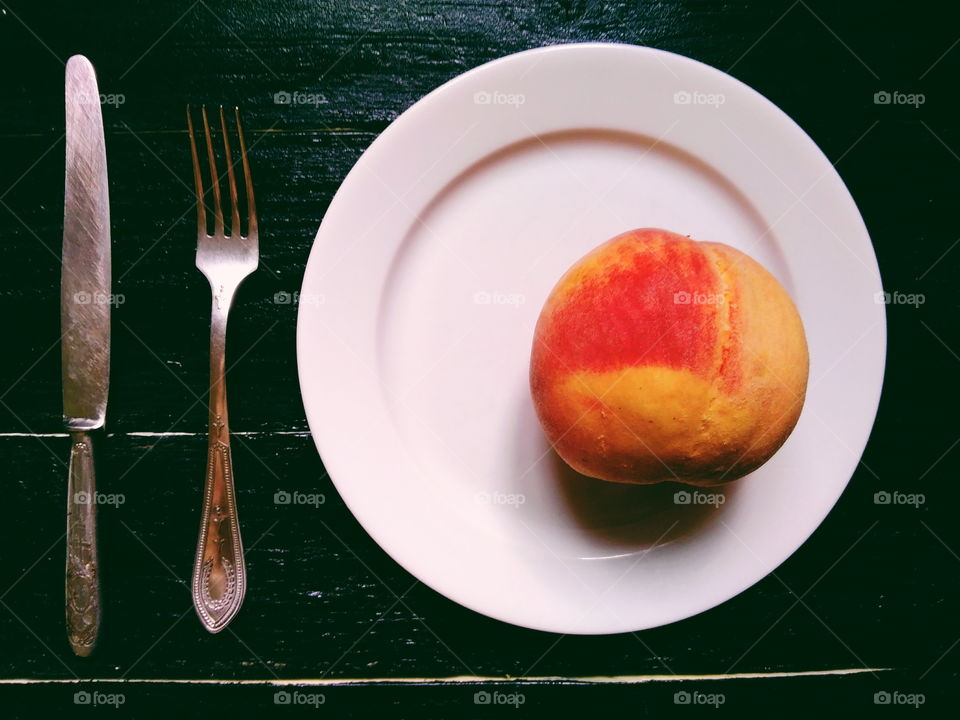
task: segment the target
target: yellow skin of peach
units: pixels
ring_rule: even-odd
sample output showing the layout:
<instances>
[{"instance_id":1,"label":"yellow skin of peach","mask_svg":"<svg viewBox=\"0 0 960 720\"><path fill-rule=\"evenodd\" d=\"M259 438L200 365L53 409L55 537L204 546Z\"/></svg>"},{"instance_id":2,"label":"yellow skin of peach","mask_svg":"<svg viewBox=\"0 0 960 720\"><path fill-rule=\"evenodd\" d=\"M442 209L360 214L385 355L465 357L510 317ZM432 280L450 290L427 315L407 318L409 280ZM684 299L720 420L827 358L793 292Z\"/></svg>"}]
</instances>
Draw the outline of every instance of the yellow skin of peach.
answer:
<instances>
[{"instance_id":1,"label":"yellow skin of peach","mask_svg":"<svg viewBox=\"0 0 960 720\"><path fill-rule=\"evenodd\" d=\"M535 330L530 369L531 392L537 414L552 446L571 467L582 474L607 481L643 484L671 481L707 486L735 480L760 467L781 447L797 423L804 403L809 368L808 351L801 319L789 295L773 275L747 255L722 243L698 242L665 230L646 228L623 233L598 247L572 266L553 289L542 310Z\"/></svg>"}]
</instances>

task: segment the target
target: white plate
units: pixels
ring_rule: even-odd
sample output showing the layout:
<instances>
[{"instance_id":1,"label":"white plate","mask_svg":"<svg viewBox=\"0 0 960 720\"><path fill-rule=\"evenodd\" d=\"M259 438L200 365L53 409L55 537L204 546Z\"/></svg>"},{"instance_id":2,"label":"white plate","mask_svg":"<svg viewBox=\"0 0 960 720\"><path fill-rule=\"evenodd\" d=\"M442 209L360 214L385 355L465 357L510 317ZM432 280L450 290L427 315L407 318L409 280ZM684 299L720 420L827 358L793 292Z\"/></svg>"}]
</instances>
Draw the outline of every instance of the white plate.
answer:
<instances>
[{"instance_id":1,"label":"white plate","mask_svg":"<svg viewBox=\"0 0 960 720\"><path fill-rule=\"evenodd\" d=\"M793 553L819 525L845 488L865 446L878 404L885 357L885 313L873 296L882 289L876 261L862 218L830 162L799 127L761 95L720 71L681 56L632 45L585 44L538 49L503 58L456 77L408 109L369 147L345 180L323 220L307 264L298 317L298 363L306 416L325 465L350 510L384 550L417 578L460 604L503 621L547 631L588 634L633 631L677 621L713 607L756 583ZM804 321L811 355L811 379L805 408L793 435L766 466L731 486L718 508L700 494L688 505L675 502L676 485L623 487L575 476L550 451L534 413L528 387L528 363L536 317L551 287L572 262L619 231L653 225L743 249L772 271L792 294Z\"/></svg>"}]
</instances>

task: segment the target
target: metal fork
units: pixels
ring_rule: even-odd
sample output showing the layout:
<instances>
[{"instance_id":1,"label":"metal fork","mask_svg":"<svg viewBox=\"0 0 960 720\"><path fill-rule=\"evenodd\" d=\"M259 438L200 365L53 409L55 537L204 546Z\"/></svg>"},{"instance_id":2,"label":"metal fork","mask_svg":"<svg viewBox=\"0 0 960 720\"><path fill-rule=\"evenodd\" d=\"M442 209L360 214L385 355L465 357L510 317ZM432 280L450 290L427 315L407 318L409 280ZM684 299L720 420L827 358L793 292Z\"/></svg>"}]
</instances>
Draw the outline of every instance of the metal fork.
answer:
<instances>
[{"instance_id":1,"label":"metal fork","mask_svg":"<svg viewBox=\"0 0 960 720\"><path fill-rule=\"evenodd\" d=\"M241 234L237 190L227 124L221 106L220 117L231 204L230 234L226 236L216 161L205 105L202 115L214 209L214 233L208 235L202 176L190 108L186 108L197 200L198 239L196 265L210 283L212 294L208 451L202 515L192 581L192 598L203 626L213 634L222 630L239 611L246 591L246 571L237 513L230 443L225 381L225 339L228 313L236 291L243 279L256 269L259 261L257 220L250 170L239 112L235 107L236 127L245 182L248 225L246 237Z\"/></svg>"}]
</instances>

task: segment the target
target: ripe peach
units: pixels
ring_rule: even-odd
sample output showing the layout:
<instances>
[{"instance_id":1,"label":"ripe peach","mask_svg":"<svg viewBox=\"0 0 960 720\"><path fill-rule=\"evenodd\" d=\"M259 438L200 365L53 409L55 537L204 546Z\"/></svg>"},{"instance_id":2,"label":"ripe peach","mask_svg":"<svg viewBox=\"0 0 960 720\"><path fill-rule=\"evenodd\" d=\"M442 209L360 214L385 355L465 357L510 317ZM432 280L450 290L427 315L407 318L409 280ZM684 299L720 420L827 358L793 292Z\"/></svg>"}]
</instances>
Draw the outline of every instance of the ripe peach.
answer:
<instances>
[{"instance_id":1,"label":"ripe peach","mask_svg":"<svg viewBox=\"0 0 960 720\"><path fill-rule=\"evenodd\" d=\"M560 279L545 303L536 326L530 366L531 391L536 411L550 443L568 464L582 474L609 481L645 484L669 480L705 486L736 479L758 468L778 450L796 425L804 402L808 373L808 352L801 319L787 292L769 272L747 255L722 243L698 242L665 230L648 228L630 231L611 239L582 258Z\"/></svg>"}]
</instances>

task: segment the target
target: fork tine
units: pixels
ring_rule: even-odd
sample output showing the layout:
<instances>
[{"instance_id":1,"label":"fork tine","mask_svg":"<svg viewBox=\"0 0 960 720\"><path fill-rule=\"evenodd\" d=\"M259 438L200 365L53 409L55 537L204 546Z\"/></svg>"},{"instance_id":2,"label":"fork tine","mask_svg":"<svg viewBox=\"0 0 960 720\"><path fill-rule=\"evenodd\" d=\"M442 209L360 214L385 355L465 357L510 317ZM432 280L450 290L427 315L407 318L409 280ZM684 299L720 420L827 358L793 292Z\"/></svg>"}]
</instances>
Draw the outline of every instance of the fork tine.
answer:
<instances>
[{"instance_id":1,"label":"fork tine","mask_svg":"<svg viewBox=\"0 0 960 720\"><path fill-rule=\"evenodd\" d=\"M231 205L231 237L240 237L241 233L238 206L238 199L234 168L226 123L224 114L223 105L219 109L221 126L223 137L228 176Z\"/></svg>"},{"instance_id":2,"label":"fork tine","mask_svg":"<svg viewBox=\"0 0 960 720\"><path fill-rule=\"evenodd\" d=\"M250 169L245 141L239 113L239 108L235 106L235 115L245 179L248 213L248 237L256 238L258 228L254 195Z\"/></svg>"},{"instance_id":3,"label":"fork tine","mask_svg":"<svg viewBox=\"0 0 960 720\"><path fill-rule=\"evenodd\" d=\"M191 152L194 175L194 180L197 199L197 212L198 232L205 235L206 233L206 217L201 173L192 120L189 104L186 109L189 136L190 140Z\"/></svg>"},{"instance_id":4,"label":"fork tine","mask_svg":"<svg viewBox=\"0 0 960 720\"><path fill-rule=\"evenodd\" d=\"M205 104L202 108L202 115L209 163L212 186L214 196L215 224L214 236L222 237L224 232L224 225L219 184L214 154L207 113L206 114Z\"/></svg>"}]
</instances>

